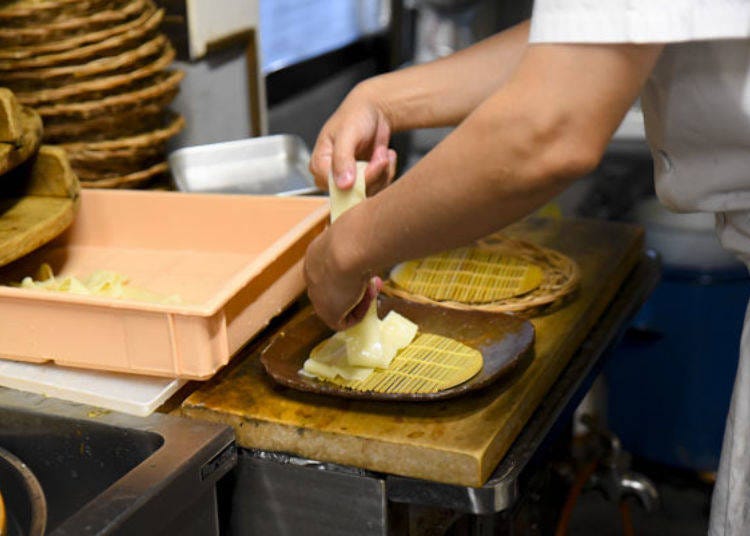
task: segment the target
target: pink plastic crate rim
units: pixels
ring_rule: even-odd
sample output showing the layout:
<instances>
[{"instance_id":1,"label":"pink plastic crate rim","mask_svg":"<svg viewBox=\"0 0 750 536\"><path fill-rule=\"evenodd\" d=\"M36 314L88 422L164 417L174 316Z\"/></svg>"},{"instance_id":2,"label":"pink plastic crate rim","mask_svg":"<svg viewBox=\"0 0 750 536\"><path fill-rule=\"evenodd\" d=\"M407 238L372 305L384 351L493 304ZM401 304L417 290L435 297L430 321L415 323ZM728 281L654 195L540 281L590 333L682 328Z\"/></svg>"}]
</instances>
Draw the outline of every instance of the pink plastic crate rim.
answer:
<instances>
[{"instance_id":1,"label":"pink plastic crate rim","mask_svg":"<svg viewBox=\"0 0 750 536\"><path fill-rule=\"evenodd\" d=\"M141 191L83 190L79 214L70 229L52 243L0 270L0 278L6 283L33 274L43 261L51 264L56 274L85 276L98 269L110 269L127 275L134 285L162 294L180 294L185 304L167 305L15 288L0 286L0 356L31 361L50 360L70 366L188 378L207 378L229 361L229 357L304 291L302 264L307 246L326 225L329 205L326 198L207 195Z\"/></svg>"}]
</instances>

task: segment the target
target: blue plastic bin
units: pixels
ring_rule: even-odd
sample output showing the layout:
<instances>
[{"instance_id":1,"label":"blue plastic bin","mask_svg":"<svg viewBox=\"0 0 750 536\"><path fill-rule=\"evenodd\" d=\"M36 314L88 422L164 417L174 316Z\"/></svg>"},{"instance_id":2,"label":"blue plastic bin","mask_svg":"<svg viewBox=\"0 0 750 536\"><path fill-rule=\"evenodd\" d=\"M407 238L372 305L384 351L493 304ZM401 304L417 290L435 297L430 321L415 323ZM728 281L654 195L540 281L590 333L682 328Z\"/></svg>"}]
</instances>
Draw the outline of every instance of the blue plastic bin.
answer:
<instances>
[{"instance_id":1,"label":"blue plastic bin","mask_svg":"<svg viewBox=\"0 0 750 536\"><path fill-rule=\"evenodd\" d=\"M605 369L608 388L608 418L611 429L620 436L626 449L632 453L653 461L699 471L715 471L718 467L722 438L738 359L739 343L747 301L750 296L750 281L744 268L728 272L704 273L666 270L660 284L643 308Z\"/></svg>"}]
</instances>

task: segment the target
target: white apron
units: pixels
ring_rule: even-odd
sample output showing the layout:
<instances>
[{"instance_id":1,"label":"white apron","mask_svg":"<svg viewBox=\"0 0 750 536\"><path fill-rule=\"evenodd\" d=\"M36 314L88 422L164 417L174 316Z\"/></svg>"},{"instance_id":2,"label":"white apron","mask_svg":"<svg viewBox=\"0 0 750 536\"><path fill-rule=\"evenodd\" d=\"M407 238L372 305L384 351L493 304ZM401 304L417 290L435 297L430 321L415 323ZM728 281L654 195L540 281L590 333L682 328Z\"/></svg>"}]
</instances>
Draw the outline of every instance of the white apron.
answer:
<instances>
[{"instance_id":1,"label":"white apron","mask_svg":"<svg viewBox=\"0 0 750 536\"><path fill-rule=\"evenodd\" d=\"M717 233L724 247L737 254L750 268L750 0L536 0L531 31L531 42L576 42L580 43L655 42L667 44L643 92L642 102L648 140L654 157L656 191L661 201L669 208L680 211L703 211L716 213ZM709 535L714 536L750 536L750 306L746 315L741 344L741 353L723 445L719 471L712 501Z\"/></svg>"},{"instance_id":2,"label":"white apron","mask_svg":"<svg viewBox=\"0 0 750 536\"><path fill-rule=\"evenodd\" d=\"M716 213L717 232L724 247L737 254L746 264L750 264L750 75L750 42L746 40L728 40L668 45L642 95L648 137L655 163L655 186L660 200L671 209L687 211L707 211ZM719 473L712 500L709 535L714 536L750 536L750 309L746 315L741 344L741 353L722 451Z\"/></svg>"}]
</instances>

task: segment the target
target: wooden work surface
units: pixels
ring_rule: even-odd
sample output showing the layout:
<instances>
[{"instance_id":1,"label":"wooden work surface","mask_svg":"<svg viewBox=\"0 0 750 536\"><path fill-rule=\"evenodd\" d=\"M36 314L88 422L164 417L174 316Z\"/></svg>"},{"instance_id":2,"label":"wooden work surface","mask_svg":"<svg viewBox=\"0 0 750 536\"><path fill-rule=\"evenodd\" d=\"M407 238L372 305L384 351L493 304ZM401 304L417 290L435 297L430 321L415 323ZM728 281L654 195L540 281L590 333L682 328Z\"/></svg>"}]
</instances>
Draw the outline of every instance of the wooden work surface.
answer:
<instances>
[{"instance_id":1,"label":"wooden work surface","mask_svg":"<svg viewBox=\"0 0 750 536\"><path fill-rule=\"evenodd\" d=\"M585 338L639 258L642 248L642 231L635 226L597 221L576 220L558 221L536 219L519 224L508 230L514 236L556 249L572 257L579 263L582 278L578 294L564 307L532 320L536 330L535 356L525 370L476 394L442 402L424 403L394 403L353 401L294 391L275 385L263 370L257 355L264 341L251 344L235 368L203 386L182 402L182 415L229 424L234 427L239 446L291 453L317 460L333 462L388 473L460 485L478 486L483 484L502 458L543 397Z\"/></svg>"}]
</instances>

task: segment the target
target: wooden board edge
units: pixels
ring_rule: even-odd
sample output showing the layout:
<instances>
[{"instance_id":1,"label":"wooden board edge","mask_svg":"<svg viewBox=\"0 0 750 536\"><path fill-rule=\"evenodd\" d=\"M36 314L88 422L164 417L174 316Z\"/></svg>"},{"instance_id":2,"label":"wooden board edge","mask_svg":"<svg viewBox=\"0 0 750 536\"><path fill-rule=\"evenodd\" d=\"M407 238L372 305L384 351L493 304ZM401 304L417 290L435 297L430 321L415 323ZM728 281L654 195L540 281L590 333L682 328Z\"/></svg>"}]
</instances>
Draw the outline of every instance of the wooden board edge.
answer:
<instances>
[{"instance_id":1,"label":"wooden board edge","mask_svg":"<svg viewBox=\"0 0 750 536\"><path fill-rule=\"evenodd\" d=\"M463 486L482 486L478 452L476 457L463 453L442 451L421 446L398 445L369 438L318 431L299 447L293 451L283 447L294 442L286 439L291 436L304 437L308 432L306 428L253 419L247 419L235 414L220 413L204 407L182 405L179 416L230 425L234 430L237 447L292 454L317 461L334 463L389 474L412 478L431 480L442 483ZM348 456L346 452L360 452L364 449L371 450L383 449L379 456L372 456L373 463L362 464L356 455ZM339 447L334 457L330 453L330 440L334 436ZM394 469L393 462L382 463L378 460L397 458L403 461L402 465ZM435 467L444 467L446 472L444 478L435 479ZM435 455L433 460L430 455L432 450Z\"/></svg>"},{"instance_id":2,"label":"wooden board edge","mask_svg":"<svg viewBox=\"0 0 750 536\"><path fill-rule=\"evenodd\" d=\"M620 277L616 284L605 285L601 290L607 298L594 303L597 305L592 311L586 325L575 334L575 343L570 346L574 349L563 358L564 362L561 366L562 371L575 353L575 348L580 347L594 326L599 321L630 274L634 271L640 260L644 250L645 231L637 226L632 226L634 232L630 246L624 253L619 265L625 268L619 272ZM508 428L504 429L502 435L498 433L494 435L479 462L480 485L484 484L491 475L511 447L513 442L502 441L506 437L511 437L515 439L531 417L536 409L535 407L514 419L513 434L507 434ZM557 379L553 376L544 387L543 391L547 393Z\"/></svg>"}]
</instances>

